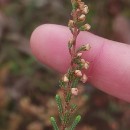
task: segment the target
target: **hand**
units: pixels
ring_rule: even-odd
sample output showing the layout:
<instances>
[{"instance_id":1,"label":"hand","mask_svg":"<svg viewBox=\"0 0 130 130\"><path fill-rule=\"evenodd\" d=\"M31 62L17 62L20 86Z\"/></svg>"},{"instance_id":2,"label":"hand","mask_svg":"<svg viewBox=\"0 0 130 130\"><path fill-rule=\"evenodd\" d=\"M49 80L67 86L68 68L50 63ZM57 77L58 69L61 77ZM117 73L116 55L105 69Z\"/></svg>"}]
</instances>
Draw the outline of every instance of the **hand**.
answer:
<instances>
[{"instance_id":1,"label":"hand","mask_svg":"<svg viewBox=\"0 0 130 130\"><path fill-rule=\"evenodd\" d=\"M107 93L112 95L130 102L130 45L125 44L112 41L99 37L87 32L81 32L78 37L77 42L79 47L82 44L90 43L91 47L92 47L90 51L84 53L83 58L91 62L90 66L91 66L89 70L87 75L91 76L90 77L89 82L95 86L99 89ZM39 27L33 32L33 33L31 37L31 46L33 54L43 63L60 72L64 73L67 69L69 65L70 58L67 46L67 44L71 36L71 34L68 28L63 26L55 25L43 25Z\"/></svg>"}]
</instances>

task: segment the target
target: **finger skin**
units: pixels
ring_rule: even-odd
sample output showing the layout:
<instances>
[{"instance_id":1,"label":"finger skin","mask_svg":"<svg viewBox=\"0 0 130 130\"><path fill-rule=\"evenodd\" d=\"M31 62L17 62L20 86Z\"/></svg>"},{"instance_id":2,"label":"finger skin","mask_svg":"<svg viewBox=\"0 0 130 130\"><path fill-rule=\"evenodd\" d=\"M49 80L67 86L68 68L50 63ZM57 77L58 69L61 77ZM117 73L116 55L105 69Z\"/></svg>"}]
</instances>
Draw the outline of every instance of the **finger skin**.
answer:
<instances>
[{"instance_id":1,"label":"finger skin","mask_svg":"<svg viewBox=\"0 0 130 130\"><path fill-rule=\"evenodd\" d=\"M87 32L81 32L78 37L77 42L77 47L81 46L83 44L90 43L92 48L89 52L85 52L82 57L91 62L88 74L90 76L89 80L94 86L107 93L130 102L130 46L125 44L112 41L102 38ZM65 72L69 66L70 62L70 57L67 46L68 41L72 36L68 28L63 26L57 25L46 24L46 25L39 26L32 34L30 42L31 44L31 48L33 53L36 57L38 59L44 64L62 73L66 73Z\"/></svg>"}]
</instances>

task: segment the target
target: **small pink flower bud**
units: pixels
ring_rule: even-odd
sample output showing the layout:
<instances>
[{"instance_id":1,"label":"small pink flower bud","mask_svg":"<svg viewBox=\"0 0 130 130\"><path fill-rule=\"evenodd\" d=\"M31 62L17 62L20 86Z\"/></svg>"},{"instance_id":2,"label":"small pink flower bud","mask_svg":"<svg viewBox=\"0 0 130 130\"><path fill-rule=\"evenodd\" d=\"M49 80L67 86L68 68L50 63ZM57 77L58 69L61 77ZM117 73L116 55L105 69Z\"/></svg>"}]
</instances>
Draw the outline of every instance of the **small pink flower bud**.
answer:
<instances>
[{"instance_id":1,"label":"small pink flower bud","mask_svg":"<svg viewBox=\"0 0 130 130\"><path fill-rule=\"evenodd\" d=\"M84 26L85 30L90 30L91 28L92 27L88 24L85 24Z\"/></svg>"},{"instance_id":2,"label":"small pink flower bud","mask_svg":"<svg viewBox=\"0 0 130 130\"><path fill-rule=\"evenodd\" d=\"M80 57L82 56L82 53L77 53L77 56Z\"/></svg>"},{"instance_id":3,"label":"small pink flower bud","mask_svg":"<svg viewBox=\"0 0 130 130\"><path fill-rule=\"evenodd\" d=\"M66 75L63 77L63 81L66 83L70 82L69 81L68 77Z\"/></svg>"},{"instance_id":4,"label":"small pink flower bud","mask_svg":"<svg viewBox=\"0 0 130 130\"><path fill-rule=\"evenodd\" d=\"M73 46L74 40L72 39L70 39L68 43L68 47L71 48Z\"/></svg>"},{"instance_id":5,"label":"small pink flower bud","mask_svg":"<svg viewBox=\"0 0 130 130\"><path fill-rule=\"evenodd\" d=\"M78 9L76 10L78 14L81 10L79 9Z\"/></svg>"},{"instance_id":6,"label":"small pink flower bud","mask_svg":"<svg viewBox=\"0 0 130 130\"><path fill-rule=\"evenodd\" d=\"M74 40L72 39L71 38L69 42L72 44L73 44Z\"/></svg>"},{"instance_id":7,"label":"small pink flower bud","mask_svg":"<svg viewBox=\"0 0 130 130\"><path fill-rule=\"evenodd\" d=\"M74 27L74 21L73 20L69 20L68 26L70 27Z\"/></svg>"},{"instance_id":8,"label":"small pink flower bud","mask_svg":"<svg viewBox=\"0 0 130 130\"><path fill-rule=\"evenodd\" d=\"M87 62L84 64L84 68L87 69L89 68L89 64Z\"/></svg>"},{"instance_id":9,"label":"small pink flower bud","mask_svg":"<svg viewBox=\"0 0 130 130\"><path fill-rule=\"evenodd\" d=\"M82 76L82 72L79 70L75 70L75 74L77 77L81 77Z\"/></svg>"},{"instance_id":10,"label":"small pink flower bud","mask_svg":"<svg viewBox=\"0 0 130 130\"><path fill-rule=\"evenodd\" d=\"M72 88L71 91L71 93L75 96L77 96L79 92L80 91L76 88Z\"/></svg>"},{"instance_id":11,"label":"small pink flower bud","mask_svg":"<svg viewBox=\"0 0 130 130\"><path fill-rule=\"evenodd\" d=\"M85 50L88 51L92 48L91 47L90 44L86 44L85 46Z\"/></svg>"},{"instance_id":12,"label":"small pink flower bud","mask_svg":"<svg viewBox=\"0 0 130 130\"><path fill-rule=\"evenodd\" d=\"M83 10L85 6L85 3L83 2L79 2L79 6L80 10Z\"/></svg>"},{"instance_id":13,"label":"small pink flower bud","mask_svg":"<svg viewBox=\"0 0 130 130\"><path fill-rule=\"evenodd\" d=\"M82 31L86 31L90 30L91 26L88 24L86 24L80 27L81 32Z\"/></svg>"},{"instance_id":14,"label":"small pink flower bud","mask_svg":"<svg viewBox=\"0 0 130 130\"><path fill-rule=\"evenodd\" d=\"M81 80L84 84L88 79L86 75L84 74L81 79Z\"/></svg>"},{"instance_id":15,"label":"small pink flower bud","mask_svg":"<svg viewBox=\"0 0 130 130\"><path fill-rule=\"evenodd\" d=\"M84 14L83 14L79 17L79 21L80 21L84 22L86 18Z\"/></svg>"},{"instance_id":16,"label":"small pink flower bud","mask_svg":"<svg viewBox=\"0 0 130 130\"><path fill-rule=\"evenodd\" d=\"M84 14L87 14L89 11L88 7L89 6L85 5L83 11Z\"/></svg>"},{"instance_id":17,"label":"small pink flower bud","mask_svg":"<svg viewBox=\"0 0 130 130\"><path fill-rule=\"evenodd\" d=\"M82 58L81 61L84 65L85 61L84 58L83 60Z\"/></svg>"}]
</instances>

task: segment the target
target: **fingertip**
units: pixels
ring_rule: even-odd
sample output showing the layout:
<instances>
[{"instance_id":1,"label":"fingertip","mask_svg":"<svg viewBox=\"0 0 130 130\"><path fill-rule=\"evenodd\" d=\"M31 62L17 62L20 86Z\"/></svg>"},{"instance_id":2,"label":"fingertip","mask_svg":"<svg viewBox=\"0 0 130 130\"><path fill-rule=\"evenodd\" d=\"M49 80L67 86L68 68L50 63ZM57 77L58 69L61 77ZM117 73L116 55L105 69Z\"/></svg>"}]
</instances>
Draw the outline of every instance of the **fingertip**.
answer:
<instances>
[{"instance_id":1,"label":"fingertip","mask_svg":"<svg viewBox=\"0 0 130 130\"><path fill-rule=\"evenodd\" d=\"M46 24L45 24L36 28L33 32L30 39L30 44L32 52L38 60L44 64L51 67L52 68L60 72L64 72L68 67L70 59L69 53L67 47L67 43L71 35L70 31L66 27L58 25Z\"/></svg>"},{"instance_id":2,"label":"fingertip","mask_svg":"<svg viewBox=\"0 0 130 130\"><path fill-rule=\"evenodd\" d=\"M64 71L68 68L70 60L70 56L68 50L67 44L72 35L70 31L67 27L58 25L50 24L45 24L36 28L32 33L30 41L31 47L32 52L37 59L42 63L47 65L56 70L60 72L66 72ZM91 61L93 61L98 53L100 49L103 39L92 34L87 32L81 32L77 40L77 47L81 46L83 44L90 43L93 49L90 52L86 53L85 53L84 57Z\"/></svg>"}]
</instances>

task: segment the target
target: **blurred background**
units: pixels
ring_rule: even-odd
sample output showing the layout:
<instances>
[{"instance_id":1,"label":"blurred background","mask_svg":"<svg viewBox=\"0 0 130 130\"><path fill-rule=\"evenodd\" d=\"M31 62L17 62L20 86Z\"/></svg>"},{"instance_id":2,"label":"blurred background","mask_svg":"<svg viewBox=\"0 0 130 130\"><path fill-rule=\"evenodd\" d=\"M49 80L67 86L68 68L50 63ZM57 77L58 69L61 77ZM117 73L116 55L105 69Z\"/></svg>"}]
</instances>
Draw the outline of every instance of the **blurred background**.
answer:
<instances>
[{"instance_id":1,"label":"blurred background","mask_svg":"<svg viewBox=\"0 0 130 130\"><path fill-rule=\"evenodd\" d=\"M60 91L58 87L58 80L60 76L59 74L43 65L42 65L32 56L29 45L29 41L32 31L38 26L45 23L51 23L56 24L67 25L71 10L70 0L0 0L0 130L52 130L49 119L52 114L58 117L57 108L54 98L55 94ZM83 88L81 83L81 93L76 101L80 99L80 108L79 112L83 117L78 129L76 130L130 130L130 104L126 102L113 97L102 92L89 85ZM88 21L92 26L91 32L100 36L110 39L130 44L130 0L86 0L85 2L89 5L90 11L87 18Z\"/></svg>"}]
</instances>

